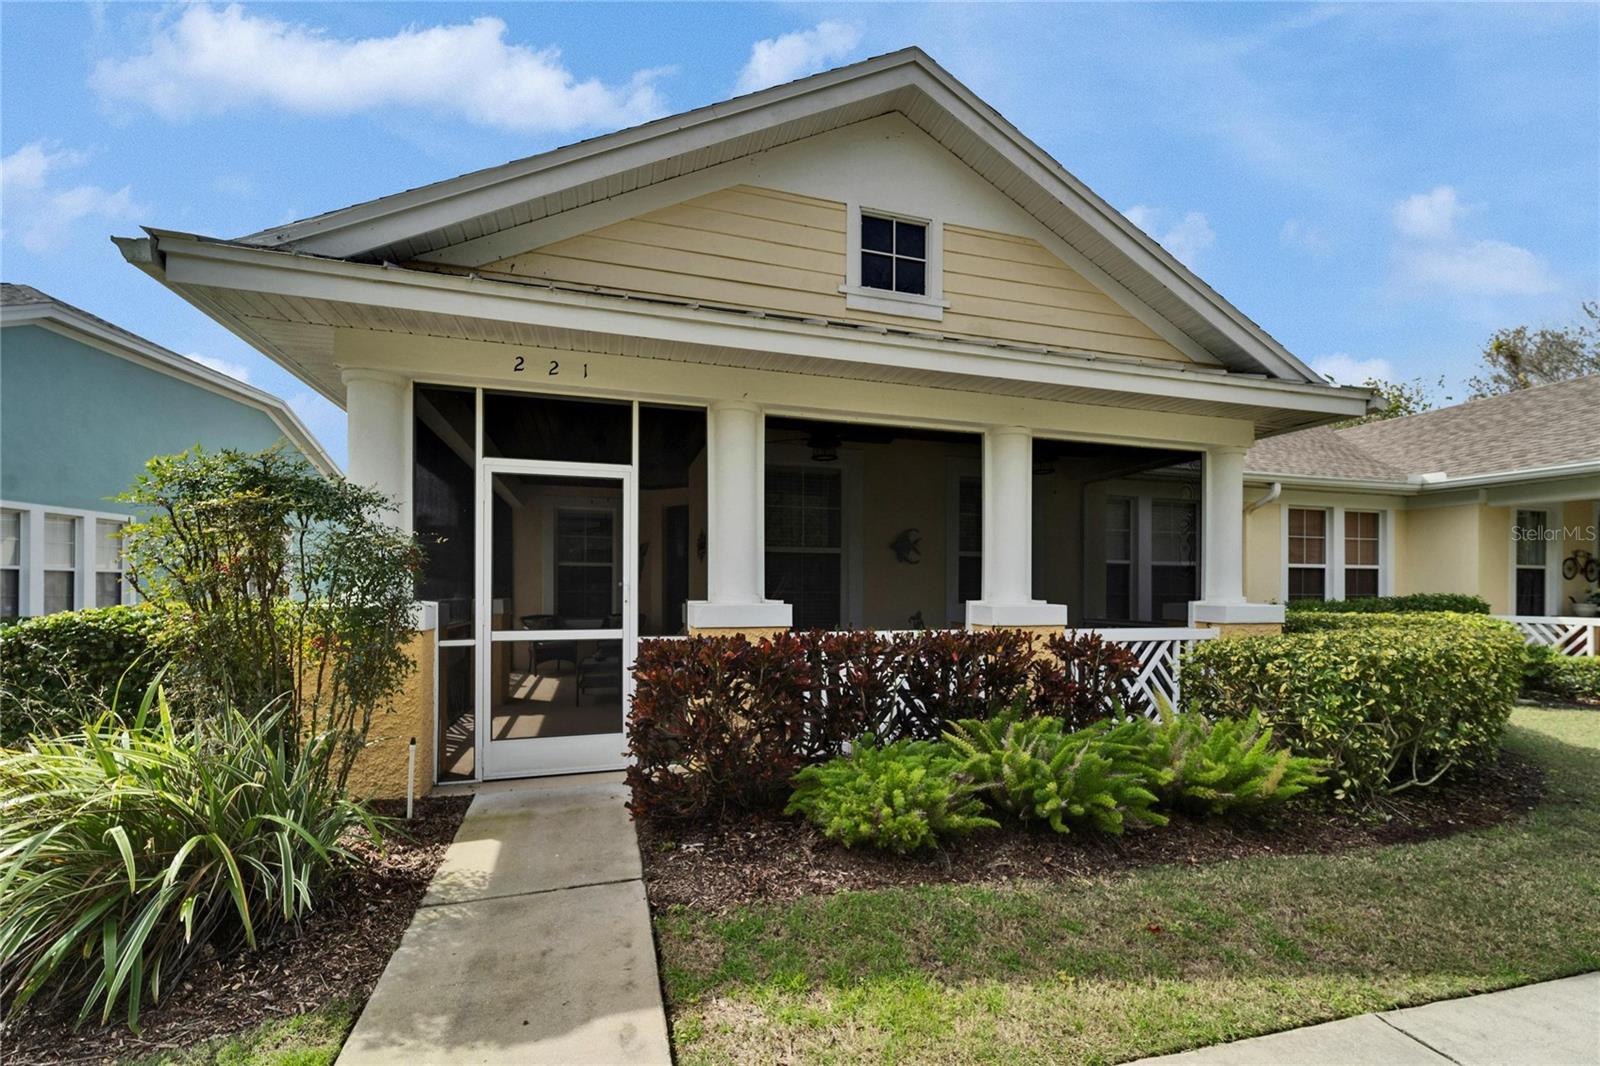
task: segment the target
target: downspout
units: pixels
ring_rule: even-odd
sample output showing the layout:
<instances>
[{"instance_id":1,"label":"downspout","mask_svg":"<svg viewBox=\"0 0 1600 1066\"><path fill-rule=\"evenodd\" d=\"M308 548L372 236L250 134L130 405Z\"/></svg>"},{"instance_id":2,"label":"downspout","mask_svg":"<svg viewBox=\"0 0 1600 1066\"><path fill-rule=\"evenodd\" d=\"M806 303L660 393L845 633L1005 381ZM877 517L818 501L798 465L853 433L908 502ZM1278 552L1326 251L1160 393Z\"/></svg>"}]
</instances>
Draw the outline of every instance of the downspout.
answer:
<instances>
[{"instance_id":1,"label":"downspout","mask_svg":"<svg viewBox=\"0 0 1600 1066\"><path fill-rule=\"evenodd\" d=\"M1243 511L1247 515L1277 500L1281 494L1282 488L1282 483L1278 481L1270 482L1270 487L1265 495L1247 505Z\"/></svg>"}]
</instances>

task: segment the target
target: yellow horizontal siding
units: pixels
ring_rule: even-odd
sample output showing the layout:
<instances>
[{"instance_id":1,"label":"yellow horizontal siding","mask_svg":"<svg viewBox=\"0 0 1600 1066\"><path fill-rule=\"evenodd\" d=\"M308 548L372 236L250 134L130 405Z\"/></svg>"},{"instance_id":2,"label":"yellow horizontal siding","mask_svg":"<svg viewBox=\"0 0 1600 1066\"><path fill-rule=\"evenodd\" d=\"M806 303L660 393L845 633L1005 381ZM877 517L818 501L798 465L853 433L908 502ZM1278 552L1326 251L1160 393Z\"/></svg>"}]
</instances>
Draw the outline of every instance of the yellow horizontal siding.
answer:
<instances>
[{"instance_id":1,"label":"yellow horizontal siding","mask_svg":"<svg viewBox=\"0 0 1600 1066\"><path fill-rule=\"evenodd\" d=\"M1183 355L1035 240L946 223L944 227L944 296L950 306L940 324L848 309L841 293L846 245L846 205L771 189L737 185L482 266L482 271L820 317L915 325L947 333L1026 344L1085 349L1187 362Z\"/></svg>"}]
</instances>

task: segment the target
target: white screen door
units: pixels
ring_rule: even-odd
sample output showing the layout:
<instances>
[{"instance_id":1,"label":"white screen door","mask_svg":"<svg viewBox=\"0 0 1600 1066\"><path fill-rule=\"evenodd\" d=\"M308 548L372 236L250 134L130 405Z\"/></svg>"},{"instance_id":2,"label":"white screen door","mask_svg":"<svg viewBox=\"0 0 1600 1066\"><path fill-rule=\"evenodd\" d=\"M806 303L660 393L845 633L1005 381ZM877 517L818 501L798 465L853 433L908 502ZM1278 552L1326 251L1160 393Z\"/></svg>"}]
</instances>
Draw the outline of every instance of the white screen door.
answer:
<instances>
[{"instance_id":1,"label":"white screen door","mask_svg":"<svg viewBox=\"0 0 1600 1066\"><path fill-rule=\"evenodd\" d=\"M480 598L479 678L477 715L479 750L484 752L483 778L497 778L618 769L625 765L624 721L630 692L637 622L633 588L637 557L632 468L605 464L486 459L481 466L480 579L485 587Z\"/></svg>"}]
</instances>

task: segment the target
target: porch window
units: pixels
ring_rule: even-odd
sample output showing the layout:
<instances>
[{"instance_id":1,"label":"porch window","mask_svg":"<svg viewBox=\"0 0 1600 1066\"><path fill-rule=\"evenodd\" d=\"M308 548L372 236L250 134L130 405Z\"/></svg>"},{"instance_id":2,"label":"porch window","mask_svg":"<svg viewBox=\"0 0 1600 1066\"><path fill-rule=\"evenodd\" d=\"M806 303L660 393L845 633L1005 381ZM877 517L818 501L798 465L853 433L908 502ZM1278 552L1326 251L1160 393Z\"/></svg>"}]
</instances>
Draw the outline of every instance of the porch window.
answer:
<instances>
[{"instance_id":1,"label":"porch window","mask_svg":"<svg viewBox=\"0 0 1600 1066\"><path fill-rule=\"evenodd\" d=\"M840 626L843 558L841 530L842 487L839 471L769 465L766 472L765 513L766 598L788 602L792 608L795 629L833 629Z\"/></svg>"},{"instance_id":2,"label":"porch window","mask_svg":"<svg viewBox=\"0 0 1600 1066\"><path fill-rule=\"evenodd\" d=\"M1378 512L1346 511L1344 515L1344 599L1379 596L1380 582L1380 516Z\"/></svg>"},{"instance_id":3,"label":"porch window","mask_svg":"<svg viewBox=\"0 0 1600 1066\"><path fill-rule=\"evenodd\" d=\"M983 515L982 482L980 477L961 476L958 485L958 572L957 591L958 605L982 598L982 519Z\"/></svg>"},{"instance_id":4,"label":"porch window","mask_svg":"<svg viewBox=\"0 0 1600 1066\"><path fill-rule=\"evenodd\" d=\"M47 614L71 610L76 606L77 518L60 515L46 515L44 519L44 537L43 610Z\"/></svg>"},{"instance_id":5,"label":"porch window","mask_svg":"<svg viewBox=\"0 0 1600 1066\"><path fill-rule=\"evenodd\" d=\"M616 587L614 568L614 515L612 511L560 509L556 517L556 613L560 618L594 620L598 626L613 613L613 592Z\"/></svg>"},{"instance_id":6,"label":"porch window","mask_svg":"<svg viewBox=\"0 0 1600 1066\"><path fill-rule=\"evenodd\" d=\"M17 510L0 510L0 618L17 618L20 614L21 533L22 523L22 513Z\"/></svg>"},{"instance_id":7,"label":"porch window","mask_svg":"<svg viewBox=\"0 0 1600 1066\"><path fill-rule=\"evenodd\" d=\"M1197 598L1198 588L1198 506L1192 501L1158 499L1151 502L1151 572L1152 610L1157 620L1169 621L1184 617L1189 602Z\"/></svg>"},{"instance_id":8,"label":"porch window","mask_svg":"<svg viewBox=\"0 0 1600 1066\"><path fill-rule=\"evenodd\" d=\"M863 212L861 218L861 285L865 288L885 290L914 295L925 295L927 291L927 224L873 215Z\"/></svg>"},{"instance_id":9,"label":"porch window","mask_svg":"<svg viewBox=\"0 0 1600 1066\"><path fill-rule=\"evenodd\" d=\"M1288 600L1322 600L1327 598L1327 513L1320 509L1288 508Z\"/></svg>"},{"instance_id":10,"label":"porch window","mask_svg":"<svg viewBox=\"0 0 1600 1066\"><path fill-rule=\"evenodd\" d=\"M1106 585L1105 615L1113 620L1133 618L1133 564L1134 542L1133 518L1135 500L1127 497L1111 497L1106 500L1105 519Z\"/></svg>"},{"instance_id":11,"label":"porch window","mask_svg":"<svg viewBox=\"0 0 1600 1066\"><path fill-rule=\"evenodd\" d=\"M1544 510L1520 510L1516 512L1516 520L1513 534L1515 558L1515 615L1544 615L1548 609L1546 599L1548 551L1547 533L1548 515Z\"/></svg>"},{"instance_id":12,"label":"porch window","mask_svg":"<svg viewBox=\"0 0 1600 1066\"><path fill-rule=\"evenodd\" d=\"M123 570L121 544L121 534L124 523L112 520L98 519L95 524L96 532L95 553L96 607L107 607L121 604L123 597Z\"/></svg>"}]
</instances>

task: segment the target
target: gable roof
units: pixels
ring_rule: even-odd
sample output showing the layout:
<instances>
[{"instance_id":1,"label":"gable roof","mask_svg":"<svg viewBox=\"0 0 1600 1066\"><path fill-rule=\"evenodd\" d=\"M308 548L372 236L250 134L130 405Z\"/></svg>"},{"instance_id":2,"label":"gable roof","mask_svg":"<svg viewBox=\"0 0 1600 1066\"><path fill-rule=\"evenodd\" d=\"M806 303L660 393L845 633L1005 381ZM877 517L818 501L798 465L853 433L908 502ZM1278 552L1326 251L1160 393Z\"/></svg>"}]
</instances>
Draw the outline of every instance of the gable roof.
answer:
<instances>
[{"instance_id":1,"label":"gable roof","mask_svg":"<svg viewBox=\"0 0 1600 1066\"><path fill-rule=\"evenodd\" d=\"M1592 375L1412 415L1338 429L1322 427L1290 433L1259 441L1249 452L1245 466L1250 473L1371 481L1392 481L1401 485L1427 480L1433 475L1458 478L1512 473L1600 461L1600 375Z\"/></svg>"},{"instance_id":2,"label":"gable roof","mask_svg":"<svg viewBox=\"0 0 1600 1066\"><path fill-rule=\"evenodd\" d=\"M919 49L909 48L547 152L237 238L241 244L360 262L406 262L438 253L445 248L874 117L899 112L1085 257L1105 288L1127 292L1232 370L1322 386L1325 381Z\"/></svg>"},{"instance_id":3,"label":"gable roof","mask_svg":"<svg viewBox=\"0 0 1600 1066\"><path fill-rule=\"evenodd\" d=\"M0 326L53 323L88 345L228 397L267 414L302 455L325 475L339 475L339 468L300 419L281 398L220 373L28 285L6 282L0 284Z\"/></svg>"}]
</instances>

